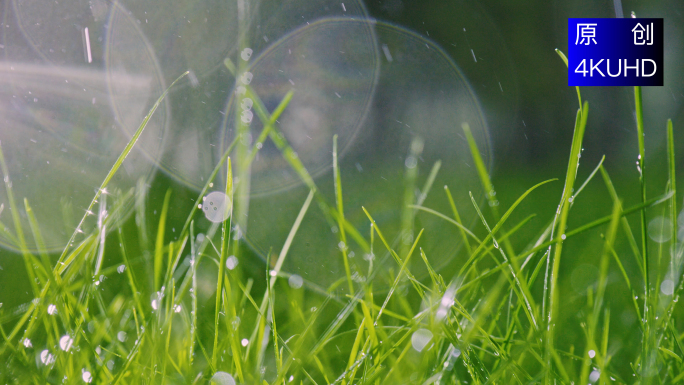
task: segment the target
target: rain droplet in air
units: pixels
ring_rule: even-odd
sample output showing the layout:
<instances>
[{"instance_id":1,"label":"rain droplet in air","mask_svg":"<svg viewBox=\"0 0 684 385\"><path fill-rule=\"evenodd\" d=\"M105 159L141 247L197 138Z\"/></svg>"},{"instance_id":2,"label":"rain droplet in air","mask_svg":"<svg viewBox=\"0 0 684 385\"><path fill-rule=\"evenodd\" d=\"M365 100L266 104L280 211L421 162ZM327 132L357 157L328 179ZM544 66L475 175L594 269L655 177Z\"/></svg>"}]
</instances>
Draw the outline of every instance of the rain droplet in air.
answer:
<instances>
[{"instance_id":1,"label":"rain droplet in air","mask_svg":"<svg viewBox=\"0 0 684 385\"><path fill-rule=\"evenodd\" d=\"M412 336L411 339L412 346L416 351L421 352L425 348L432 338L433 336L432 331L422 328L415 331Z\"/></svg>"},{"instance_id":2,"label":"rain droplet in air","mask_svg":"<svg viewBox=\"0 0 684 385\"><path fill-rule=\"evenodd\" d=\"M382 47L383 52L387 61L390 62L394 61L393 60L393 58L387 44L383 44Z\"/></svg>"}]
</instances>

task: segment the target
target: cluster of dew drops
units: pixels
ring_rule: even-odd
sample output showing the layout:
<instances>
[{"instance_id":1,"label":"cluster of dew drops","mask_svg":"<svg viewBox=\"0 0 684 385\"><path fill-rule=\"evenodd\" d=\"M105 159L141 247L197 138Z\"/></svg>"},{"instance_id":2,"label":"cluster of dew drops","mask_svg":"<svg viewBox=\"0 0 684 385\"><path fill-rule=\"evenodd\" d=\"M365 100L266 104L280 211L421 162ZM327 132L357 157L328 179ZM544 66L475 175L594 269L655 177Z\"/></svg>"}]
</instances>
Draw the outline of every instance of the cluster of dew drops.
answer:
<instances>
[{"instance_id":1,"label":"cluster of dew drops","mask_svg":"<svg viewBox=\"0 0 684 385\"><path fill-rule=\"evenodd\" d=\"M246 124L250 124L253 119L253 111L252 113L253 100L248 97L242 97L240 101L241 115L241 119L242 123ZM238 86L236 91L238 95L242 96L246 93L246 89L244 85L248 85L252 82L253 74L250 72L245 72L238 78L243 85ZM251 58L253 51L251 48L246 48L242 50L241 55L241 60L247 61Z\"/></svg>"},{"instance_id":2,"label":"cluster of dew drops","mask_svg":"<svg viewBox=\"0 0 684 385\"><path fill-rule=\"evenodd\" d=\"M38 355L41 363L46 366L50 366L54 364L56 359L56 356L50 352L50 350L46 348L41 351ZM74 338L68 334L66 334L59 339L59 347L62 351L67 352L71 351L74 346ZM85 368L83 368L81 374L81 379L86 383L91 383L93 379L92 374ZM52 316L56 315L58 312L57 306L53 304L49 304L47 309L47 313ZM24 338L22 342L23 346L27 349L33 348L32 341L28 338Z\"/></svg>"}]
</instances>

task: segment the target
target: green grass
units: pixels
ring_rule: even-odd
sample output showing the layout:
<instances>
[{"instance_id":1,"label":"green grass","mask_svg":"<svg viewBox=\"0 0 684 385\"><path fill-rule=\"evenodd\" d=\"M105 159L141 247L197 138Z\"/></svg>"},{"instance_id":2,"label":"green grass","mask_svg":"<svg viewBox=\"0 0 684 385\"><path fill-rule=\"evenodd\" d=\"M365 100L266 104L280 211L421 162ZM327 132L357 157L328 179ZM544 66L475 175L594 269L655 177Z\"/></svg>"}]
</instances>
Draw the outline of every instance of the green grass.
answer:
<instances>
[{"instance_id":1,"label":"green grass","mask_svg":"<svg viewBox=\"0 0 684 385\"><path fill-rule=\"evenodd\" d=\"M0 159L14 230L0 223L0 230L22 254L33 301L14 308L0 307L0 380L4 383L199 383L290 384L442 384L675 383L684 380L681 316L676 306L683 289L681 249L677 244L677 203L673 123L667 122L667 185L659 194L647 197L641 91L635 88L639 153L639 203L625 208L603 163L587 168L579 166L590 103L580 100L560 201L554 213L544 213L525 203L551 191L557 180L540 180L504 209L467 123L461 125L486 195L487 210L470 194L480 224L467 228L447 185L442 192L431 188L442 163L432 166L418 195L414 193L419 182L418 168L407 168L404 177L405 189L398 235L386 233L374 219L375 213L364 208L368 228L356 228L346 220L342 179L337 159L337 138L331 144L335 203L329 204L276 124L292 97L292 92L270 113L251 88L246 88L264 128L251 149L238 139L227 149L186 216L179 234L169 241L170 201L175 191L166 190L158 218L150 217L147 187L142 182L132 191L107 191L107 185L144 130L147 122L166 94L160 97L97 191L83 219L60 255L49 255L44 249L38 220L24 199L25 220L12 194L11 179L0 147ZM197 234L198 206L221 171L226 177L225 193L236 206L225 213L246 214L249 165L265 140L272 140L309 191L283 245L267 254L267 262L245 263L250 252L230 214L224 222L212 224L202 235ZM338 228L339 243L331 246L343 262L344 274L328 288L291 284L294 277L282 268L305 215L315 209ZM419 227L418 214L441 219L446 230L433 237L456 238L463 244L453 262L436 271L421 245L427 234ZM562 272L580 260L595 259L599 274L579 297L564 289ZM649 241L647 212L666 216L673 225L666 243ZM612 202L609 215L602 215L578 199L588 185ZM368 255L371 262L363 279L354 279L352 272L360 271L349 254L351 244ZM440 196L452 211L442 213L423 205L428 195ZM28 249L21 221L28 220L37 252ZM82 235L82 225L89 215L98 216L98 226ZM594 219L579 225L571 220L577 209ZM408 156L420 156L423 141L415 137ZM625 315L637 319L632 329L618 326ZM126 220L122 207L135 206L134 220ZM577 315L562 311L567 302L580 309ZM639 214L640 226L634 229L627 218ZM237 183L233 183L233 153L237 155ZM242 70L227 60L226 65L236 77ZM571 247L592 238L588 248ZM374 268L373 261L390 265L385 269ZM665 284L674 286L672 294L660 288ZM623 294L623 300L609 297L609 292ZM533 220L538 216L551 219L541 224ZM414 274L418 265L428 273ZM237 255L240 264L227 265Z\"/></svg>"}]
</instances>

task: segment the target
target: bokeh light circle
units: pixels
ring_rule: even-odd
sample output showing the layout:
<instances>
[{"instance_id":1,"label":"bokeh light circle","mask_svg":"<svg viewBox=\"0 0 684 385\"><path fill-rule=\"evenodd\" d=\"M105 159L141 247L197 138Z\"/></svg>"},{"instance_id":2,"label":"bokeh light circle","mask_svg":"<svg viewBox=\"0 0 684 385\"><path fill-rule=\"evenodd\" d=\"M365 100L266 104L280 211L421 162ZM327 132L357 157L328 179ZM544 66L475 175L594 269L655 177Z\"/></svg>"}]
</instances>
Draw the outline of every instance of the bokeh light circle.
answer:
<instances>
[{"instance_id":1,"label":"bokeh light circle","mask_svg":"<svg viewBox=\"0 0 684 385\"><path fill-rule=\"evenodd\" d=\"M332 162L330 147L333 136L337 135L341 155L352 144L367 116L372 100L379 69L379 61L371 23L358 22L338 18L320 20L309 24L289 34L264 51L251 65L242 84L248 84L261 100L269 111L273 110L288 91L294 91L294 96L279 119L279 129L309 173L316 176L330 169ZM251 165L250 191L252 196L266 195L286 190L303 182L271 140L266 140ZM235 102L240 104L241 121L249 125L252 141L258 137L264 126L260 120L252 117L252 99L245 97L238 86L226 109L234 112L225 119L224 137L219 141L225 145L235 140L234 116L236 109L231 107ZM249 113L249 119L245 120L245 113Z\"/></svg>"},{"instance_id":2,"label":"bokeh light circle","mask_svg":"<svg viewBox=\"0 0 684 385\"><path fill-rule=\"evenodd\" d=\"M224 58L236 64L245 63L250 66L264 56L269 47L277 47L276 42L299 28L316 24L317 20L331 17L345 19L362 18L366 16L365 6L358 0L341 3L330 0L315 2L303 0L294 0L278 3L231 1L219 7L212 2L183 2L184 6L199 16L192 18L181 10L164 10L141 26L160 60L162 72L167 83L171 80L169 73L178 74L187 68L191 71L189 83L172 91L170 97L173 116L169 129L169 139L160 165L171 176L192 188L200 189L220 158L231 135L233 121L226 116L235 113L231 100L238 84L252 81L260 85L259 73L252 71L237 80L224 64ZM253 109L239 110L241 120L253 124L258 121ZM147 5L130 6L140 14ZM364 41L373 41L372 36L363 36ZM164 33L158 32L158 28L169 30ZM200 25L201 29L194 29L192 25ZM193 42L181 45L181 40Z\"/></svg>"},{"instance_id":3,"label":"bokeh light circle","mask_svg":"<svg viewBox=\"0 0 684 385\"><path fill-rule=\"evenodd\" d=\"M0 104L4 128L0 134L15 198L23 214L23 198L28 201L39 225L46 248L50 251L64 247L98 188L151 107L164 88L155 57L137 24L125 8L117 3L68 0L47 4L32 0L15 0L10 4L13 12L6 14L0 70ZM108 188L109 194L116 195L129 190L140 180L145 184L155 172L155 160L161 156L165 137L164 127L168 119L168 109L162 104ZM86 233L96 224L96 218L93 214L80 230ZM8 196L4 187L0 192L0 202L9 208ZM0 236L0 244L17 248L12 240ZM131 205L127 203L118 212L123 219ZM24 234L31 234L27 219L22 224ZM37 248L32 237L26 237L29 249Z\"/></svg>"},{"instance_id":4,"label":"bokeh light circle","mask_svg":"<svg viewBox=\"0 0 684 385\"><path fill-rule=\"evenodd\" d=\"M467 225L476 217L468 194L471 190L478 200L484 196L461 125L464 121L469 124L487 166L492 160L487 126L477 97L458 67L438 45L424 37L404 29L370 20L334 21L336 28L355 29L359 25L372 27L377 37L376 51L379 73L365 119L350 142L338 146L338 151L347 151L339 160L346 218L367 241L370 223L360 207L366 207L395 249L402 251L421 227L426 229L421 245L434 268L443 267L451 261L461 244L460 239L444 220L424 213L414 213L413 234L401 237L402 217L407 187L413 202L424 199L420 194L431 168L438 160L442 163L431 192L422 204L442 212L451 212L442 186L448 185ZM347 235L348 244L340 246L338 224L313 203L305 216L290 249L283 269L316 285L326 287L345 275L340 248L346 248L355 281L373 278L367 274L373 260L373 275L386 273L395 261L388 258L383 247L377 242L373 256ZM300 184L287 190L251 198L247 234L248 242L262 255L270 249L279 251L309 190ZM314 179L322 200L334 206L335 199L332 173L319 172ZM327 134L327 139L316 143L315 149L323 154L313 165L329 170L332 159L332 135ZM284 130L284 136L289 139L303 133L317 132L326 134L325 127L328 122L311 119L309 127L304 124L293 125L294 133ZM270 92L262 86L276 101L283 97L290 87L276 87ZM453 242L436 242L438 232L453 231ZM355 72L347 67L327 64L328 71ZM418 275L425 272L425 265L417 262L410 268ZM333 37L328 44L332 53L340 44ZM271 48L271 52L288 52L287 46ZM276 148L272 153L264 152L264 157L277 158ZM323 89L321 93L335 94L336 89ZM272 66L271 72L278 75L278 66ZM268 75L255 75L253 82ZM416 174L414 182L407 182L412 174ZM309 104L316 106L317 101L308 100ZM293 181L296 174L288 175ZM279 127L285 126L283 118Z\"/></svg>"}]
</instances>

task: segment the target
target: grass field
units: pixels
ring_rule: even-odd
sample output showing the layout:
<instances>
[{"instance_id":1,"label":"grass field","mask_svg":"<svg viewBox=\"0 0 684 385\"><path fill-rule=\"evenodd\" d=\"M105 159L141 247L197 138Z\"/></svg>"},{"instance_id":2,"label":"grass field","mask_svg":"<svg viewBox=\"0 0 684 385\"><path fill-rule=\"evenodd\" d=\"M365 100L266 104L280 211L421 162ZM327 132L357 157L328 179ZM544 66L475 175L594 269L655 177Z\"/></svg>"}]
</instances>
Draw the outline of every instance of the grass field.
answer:
<instances>
[{"instance_id":1,"label":"grass field","mask_svg":"<svg viewBox=\"0 0 684 385\"><path fill-rule=\"evenodd\" d=\"M275 111L268 111L248 88L264 130L251 149L240 140L231 146L187 211L181 213L170 203L175 191L150 191L142 183L132 191L108 191L108 185L165 95L161 96L96 193L80 224L95 218L98 225L84 234L79 226L62 252L54 255L40 249L41 233L28 201L13 197L11 178L1 151L0 162L9 200L0 228L22 256L31 300L21 305L0 307L0 381L4 383L133 383L306 384L496 384L678 383L684 380L682 310L676 306L682 290L682 247L679 243L674 143L673 123L667 122L667 162L658 173L668 176L666 186L646 186L651 166L645 162L641 89L634 89L638 134L638 171L636 204L624 204L605 165L580 163L590 104L579 98L572 142L557 150L568 154L567 170L555 170L557 179L536 179L517 197L496 191L467 123L453 122L468 141L486 199L470 195L471 208L458 207L449 187L432 185L440 166L422 172L419 180L410 167L399 178L423 188L417 196L409 189L401 206L402 220L390 234L371 210L363 209L367 226L356 229L346 217L342 170L338 167L336 141L332 146L334 203L321 198L318 187L279 131L276 121L293 95L287 94ZM232 214L244 212L246 203L237 192L248 187L249 159L270 139L310 192L302 201L284 243L260 260L242 236ZM316 209L338 228L333 257L344 266L343 273L328 287L315 286L283 269L304 217ZM232 204L221 206L225 219L198 231L205 196L218 177L227 181L224 192ZM436 270L421 246L428 235L435 242L459 239L458 255ZM445 230L432 235L420 230L421 218L439 218ZM423 204L426 196L437 197L450 209L441 213ZM474 224L463 222L459 213L474 208L479 220ZM551 211L534 200L555 201ZM126 219L124 207L135 206L134 215ZM30 222L31 234L22 232L22 221ZM351 245L365 255L351 258ZM29 251L28 243L39 245L38 252Z\"/></svg>"}]
</instances>

